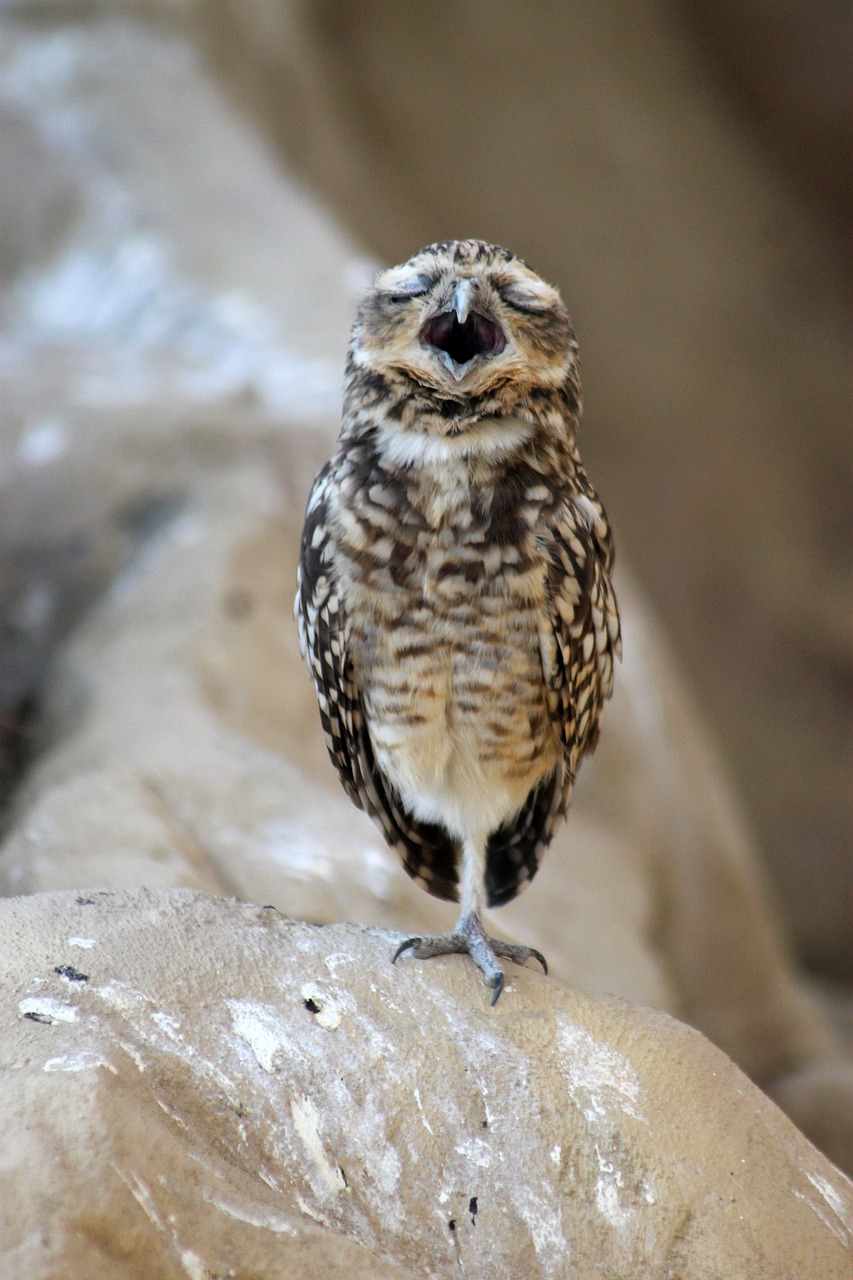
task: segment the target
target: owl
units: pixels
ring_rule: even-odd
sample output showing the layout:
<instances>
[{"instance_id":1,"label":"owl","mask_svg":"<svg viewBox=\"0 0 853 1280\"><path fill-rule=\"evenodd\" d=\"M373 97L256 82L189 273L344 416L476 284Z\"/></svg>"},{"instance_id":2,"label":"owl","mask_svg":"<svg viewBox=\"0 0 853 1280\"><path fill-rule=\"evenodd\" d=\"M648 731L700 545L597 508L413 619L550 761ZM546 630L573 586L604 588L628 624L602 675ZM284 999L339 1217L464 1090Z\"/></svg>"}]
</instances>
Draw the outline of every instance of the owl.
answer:
<instances>
[{"instance_id":1,"label":"owl","mask_svg":"<svg viewBox=\"0 0 853 1280\"><path fill-rule=\"evenodd\" d=\"M459 920L450 934L407 938L391 958L468 954L481 971L495 1004L505 983L501 960L546 962L536 950L489 937L481 913L514 898L531 879L569 803L579 761L594 748L620 645L620 620L611 580L613 550L607 516L580 463L576 440L581 414L576 341L561 295L509 250L475 240L437 242L378 275L358 311L348 351L342 427L334 456L317 475L306 509L295 604L301 649L315 686L327 749L350 800L370 815L412 878L431 894L460 902Z\"/></svg>"}]
</instances>

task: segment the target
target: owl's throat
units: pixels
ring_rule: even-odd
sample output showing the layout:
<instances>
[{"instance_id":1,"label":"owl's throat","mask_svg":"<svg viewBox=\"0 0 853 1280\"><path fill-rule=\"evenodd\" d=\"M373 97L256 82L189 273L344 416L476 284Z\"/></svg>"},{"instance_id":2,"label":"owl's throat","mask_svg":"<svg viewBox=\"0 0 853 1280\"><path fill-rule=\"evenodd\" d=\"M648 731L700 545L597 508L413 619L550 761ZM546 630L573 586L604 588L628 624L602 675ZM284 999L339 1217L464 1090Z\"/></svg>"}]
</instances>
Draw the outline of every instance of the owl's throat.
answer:
<instances>
[{"instance_id":1,"label":"owl's throat","mask_svg":"<svg viewBox=\"0 0 853 1280\"><path fill-rule=\"evenodd\" d=\"M424 341L445 355L456 366L465 366L477 356L498 354L506 345L506 339L500 326L481 313L472 310L467 313L464 320L460 320L455 310L450 310L435 317L425 326L422 336Z\"/></svg>"}]
</instances>

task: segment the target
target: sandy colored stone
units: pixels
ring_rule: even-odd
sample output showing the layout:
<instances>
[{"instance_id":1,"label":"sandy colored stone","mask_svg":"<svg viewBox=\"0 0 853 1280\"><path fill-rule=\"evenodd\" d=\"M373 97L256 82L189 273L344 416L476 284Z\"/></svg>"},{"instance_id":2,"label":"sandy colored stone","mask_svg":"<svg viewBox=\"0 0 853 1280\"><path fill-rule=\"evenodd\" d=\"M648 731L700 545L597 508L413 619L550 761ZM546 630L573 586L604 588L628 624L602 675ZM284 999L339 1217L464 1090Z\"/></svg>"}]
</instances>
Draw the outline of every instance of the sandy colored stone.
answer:
<instances>
[{"instance_id":1,"label":"sandy colored stone","mask_svg":"<svg viewBox=\"0 0 853 1280\"><path fill-rule=\"evenodd\" d=\"M850 1274L853 1187L726 1058L699 1035L663 1015L588 996L528 970L515 972L495 1009L472 966L460 958L389 964L397 934L347 925L315 927L286 920L273 911L178 890L43 895L0 903L0 937L8 961L2 984L3 1229L14 1275L72 1279L335 1276L652 1277L840 1280Z\"/></svg>"}]
</instances>

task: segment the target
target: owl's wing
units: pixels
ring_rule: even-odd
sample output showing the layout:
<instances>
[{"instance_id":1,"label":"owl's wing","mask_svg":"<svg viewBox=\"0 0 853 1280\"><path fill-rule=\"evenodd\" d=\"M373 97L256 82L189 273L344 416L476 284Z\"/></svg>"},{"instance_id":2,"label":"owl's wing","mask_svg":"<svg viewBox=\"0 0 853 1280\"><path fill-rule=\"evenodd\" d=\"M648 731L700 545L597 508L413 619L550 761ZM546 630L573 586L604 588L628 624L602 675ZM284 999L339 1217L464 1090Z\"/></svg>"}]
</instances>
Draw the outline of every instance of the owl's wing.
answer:
<instances>
[{"instance_id":1,"label":"owl's wing","mask_svg":"<svg viewBox=\"0 0 853 1280\"><path fill-rule=\"evenodd\" d=\"M440 827L414 819L377 768L349 652L349 623L334 564L328 518L328 498L333 481L331 463L320 471L309 498L302 538L294 612L298 626L301 651L315 685L326 746L347 795L357 807L364 810L381 829L388 844L399 854L408 873L433 895L451 899L458 897L457 847Z\"/></svg>"},{"instance_id":2,"label":"owl's wing","mask_svg":"<svg viewBox=\"0 0 853 1280\"><path fill-rule=\"evenodd\" d=\"M486 902L489 907L501 906L515 897L536 874L542 854L552 839L559 817L565 813L570 789L564 786L564 770L559 768L530 792L518 815L491 834L487 843L485 875Z\"/></svg>"},{"instance_id":3,"label":"owl's wing","mask_svg":"<svg viewBox=\"0 0 853 1280\"><path fill-rule=\"evenodd\" d=\"M535 874L542 855L568 806L579 760L596 745L602 705L611 692L614 658L621 651L619 616L610 577L613 555L606 518L591 490L563 503L552 528L547 598L550 606L540 629L540 651L550 713L563 745L563 758L555 771L531 792L518 814L491 836L487 847L486 884L488 905L498 906L514 897Z\"/></svg>"},{"instance_id":4,"label":"owl's wing","mask_svg":"<svg viewBox=\"0 0 853 1280\"><path fill-rule=\"evenodd\" d=\"M562 740L569 775L572 780L583 755L593 750L597 742L601 710L612 689L614 659L621 653L620 619L611 580L613 550L604 510L592 490L575 495L560 507L553 529L549 590L550 614L542 641L542 658L551 714Z\"/></svg>"}]
</instances>

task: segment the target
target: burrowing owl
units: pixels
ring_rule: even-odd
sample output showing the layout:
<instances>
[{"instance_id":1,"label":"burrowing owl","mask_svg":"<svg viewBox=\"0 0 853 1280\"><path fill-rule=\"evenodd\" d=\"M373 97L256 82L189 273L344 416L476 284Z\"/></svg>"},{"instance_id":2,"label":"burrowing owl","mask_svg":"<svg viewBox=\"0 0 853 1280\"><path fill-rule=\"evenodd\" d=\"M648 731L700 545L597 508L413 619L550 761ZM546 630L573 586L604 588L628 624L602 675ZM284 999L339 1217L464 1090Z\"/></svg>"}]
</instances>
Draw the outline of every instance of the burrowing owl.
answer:
<instances>
[{"instance_id":1,"label":"burrowing owl","mask_svg":"<svg viewBox=\"0 0 853 1280\"><path fill-rule=\"evenodd\" d=\"M431 894L462 901L459 921L450 935L410 938L396 950L420 957L469 952L498 999L505 979L498 956L522 963L539 952L488 938L479 919L484 906L505 904L530 881L569 801L578 763L594 747L620 644L619 616L610 577L613 554L606 515L583 470L575 443L580 414L577 350L570 319L558 293L509 251L477 241L435 243L378 276L358 312L347 359L343 423L336 454L317 476L306 511L296 602L302 652L314 680L328 750L348 796L373 818L411 876Z\"/></svg>"}]
</instances>

